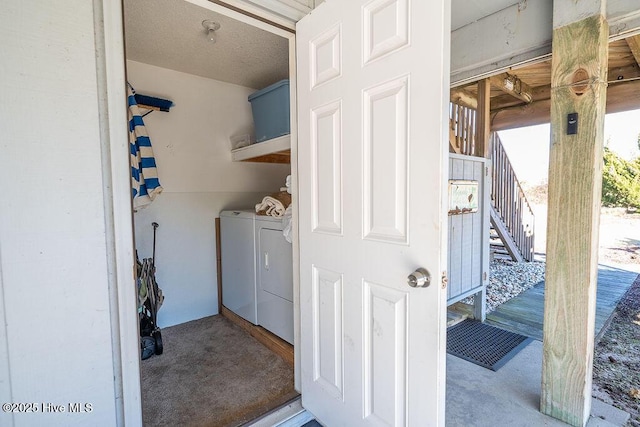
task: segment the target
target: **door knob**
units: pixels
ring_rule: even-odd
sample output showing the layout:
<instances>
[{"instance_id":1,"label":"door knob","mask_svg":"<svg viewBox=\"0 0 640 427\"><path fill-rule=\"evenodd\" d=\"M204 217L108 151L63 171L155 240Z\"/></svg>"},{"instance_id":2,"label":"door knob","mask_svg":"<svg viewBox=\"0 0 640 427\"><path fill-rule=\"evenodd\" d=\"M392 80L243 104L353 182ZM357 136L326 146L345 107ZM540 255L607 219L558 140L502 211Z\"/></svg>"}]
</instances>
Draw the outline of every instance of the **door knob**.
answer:
<instances>
[{"instance_id":1,"label":"door knob","mask_svg":"<svg viewBox=\"0 0 640 427\"><path fill-rule=\"evenodd\" d=\"M414 287L428 287L430 283L431 278L430 274L426 269L422 268L418 268L418 269L408 276L408 282L409 286Z\"/></svg>"}]
</instances>

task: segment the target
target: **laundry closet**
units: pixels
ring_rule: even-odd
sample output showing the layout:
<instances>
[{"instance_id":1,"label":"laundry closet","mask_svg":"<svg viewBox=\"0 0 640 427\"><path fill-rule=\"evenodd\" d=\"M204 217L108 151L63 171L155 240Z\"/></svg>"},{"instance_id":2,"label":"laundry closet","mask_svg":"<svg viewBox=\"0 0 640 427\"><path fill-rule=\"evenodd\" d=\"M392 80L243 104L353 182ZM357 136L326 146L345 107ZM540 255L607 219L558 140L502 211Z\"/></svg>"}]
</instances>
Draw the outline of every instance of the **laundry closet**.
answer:
<instances>
[{"instance_id":1,"label":"laundry closet","mask_svg":"<svg viewBox=\"0 0 640 427\"><path fill-rule=\"evenodd\" d=\"M140 258L151 256L153 243L152 221L158 223L155 253L156 279L164 295L164 302L158 313L158 327L165 328L220 314L223 293L230 306L227 311L254 325L261 325L283 340L293 344L293 284L292 245L284 239L282 221L268 216L256 216L254 207L266 196L283 190L291 171L290 158L291 136L287 135L255 143L256 135L249 97L255 92L290 79L290 39L188 2L175 0L142 1L124 0L127 79L137 93L170 100L174 103L169 112L141 110L152 145L162 191L150 205L134 214L135 245ZM248 295L252 295L251 315L245 315L240 307ZM225 215L236 222L225 230ZM221 218L223 232L220 237L216 219ZM215 21L215 30L207 26L203 21ZM223 276L227 286L224 292L219 281ZM221 260L227 265L227 272L220 271ZM250 293L240 295L242 286L248 287ZM257 319L259 306L263 322ZM224 341L214 344L224 347Z\"/></svg>"}]
</instances>

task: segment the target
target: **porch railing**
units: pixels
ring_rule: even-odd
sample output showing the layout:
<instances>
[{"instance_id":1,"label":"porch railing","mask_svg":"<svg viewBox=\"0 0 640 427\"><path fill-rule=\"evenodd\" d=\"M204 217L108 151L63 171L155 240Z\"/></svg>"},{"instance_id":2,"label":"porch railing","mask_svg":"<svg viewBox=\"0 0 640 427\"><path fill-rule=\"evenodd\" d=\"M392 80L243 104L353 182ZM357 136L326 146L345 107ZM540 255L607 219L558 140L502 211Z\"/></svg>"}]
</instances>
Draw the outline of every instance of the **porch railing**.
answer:
<instances>
[{"instance_id":1,"label":"porch railing","mask_svg":"<svg viewBox=\"0 0 640 427\"><path fill-rule=\"evenodd\" d=\"M451 149L458 154L469 155L476 156L476 110L451 102L449 114L449 140Z\"/></svg>"},{"instance_id":2,"label":"porch railing","mask_svg":"<svg viewBox=\"0 0 640 427\"><path fill-rule=\"evenodd\" d=\"M491 200L493 206L491 218L492 224L500 236L510 254L514 259L532 261L534 256L534 224L535 218L531 207L517 178L507 155L497 133L493 132L491 136L491 155L493 171L492 178ZM509 236L502 236L506 230Z\"/></svg>"}]
</instances>

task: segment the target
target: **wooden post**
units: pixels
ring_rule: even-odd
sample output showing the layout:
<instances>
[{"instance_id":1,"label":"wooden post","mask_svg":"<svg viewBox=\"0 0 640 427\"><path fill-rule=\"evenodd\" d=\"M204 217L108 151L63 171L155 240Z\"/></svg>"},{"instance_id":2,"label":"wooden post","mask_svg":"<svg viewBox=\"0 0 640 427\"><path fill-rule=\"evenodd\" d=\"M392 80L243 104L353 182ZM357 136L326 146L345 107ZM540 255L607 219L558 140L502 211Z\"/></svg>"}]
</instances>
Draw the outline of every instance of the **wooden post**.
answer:
<instances>
[{"instance_id":1,"label":"wooden post","mask_svg":"<svg viewBox=\"0 0 640 427\"><path fill-rule=\"evenodd\" d=\"M554 9L551 111L552 141L550 155L546 272L541 411L575 426L584 426L590 417L596 297L598 241L602 170L603 134L607 82L608 24L603 16L604 0L577 2L573 0L554 0ZM577 133L570 135L568 129L568 117L569 113L577 113ZM585 11L590 6L594 9Z\"/></svg>"},{"instance_id":2,"label":"wooden post","mask_svg":"<svg viewBox=\"0 0 640 427\"><path fill-rule=\"evenodd\" d=\"M222 313L222 277L221 246L221 236L220 219L218 216L215 220L216 246L216 257L217 279L218 308L218 314Z\"/></svg>"},{"instance_id":3,"label":"wooden post","mask_svg":"<svg viewBox=\"0 0 640 427\"><path fill-rule=\"evenodd\" d=\"M478 82L477 112L476 121L477 125L476 130L476 146L475 155L479 157L490 158L490 136L491 132L490 103L490 95L491 87L489 79L483 79Z\"/></svg>"},{"instance_id":4,"label":"wooden post","mask_svg":"<svg viewBox=\"0 0 640 427\"><path fill-rule=\"evenodd\" d=\"M489 79L483 79L478 82L476 118L476 140L475 155L479 157L490 158L490 141L491 137L490 120L490 101L491 87ZM491 182L489 178L485 182L485 190L486 196L483 201L483 222L485 226L483 237L483 280L485 285L488 285L488 262L490 245L489 236L489 219L488 215L490 208L490 188ZM474 318L483 322L486 317L486 287L483 287L482 290L474 295ZM490 177L490 172L488 169L485 174Z\"/></svg>"}]
</instances>

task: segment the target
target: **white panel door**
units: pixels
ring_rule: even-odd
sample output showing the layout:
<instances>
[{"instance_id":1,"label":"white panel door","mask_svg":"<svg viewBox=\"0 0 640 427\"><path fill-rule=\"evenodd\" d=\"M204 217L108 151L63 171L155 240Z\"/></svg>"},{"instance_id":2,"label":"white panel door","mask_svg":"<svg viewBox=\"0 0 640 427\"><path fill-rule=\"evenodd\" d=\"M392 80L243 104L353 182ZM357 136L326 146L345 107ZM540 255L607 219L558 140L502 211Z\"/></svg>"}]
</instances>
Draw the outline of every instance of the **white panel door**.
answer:
<instances>
[{"instance_id":1,"label":"white panel door","mask_svg":"<svg viewBox=\"0 0 640 427\"><path fill-rule=\"evenodd\" d=\"M448 106L450 10L449 0L328 0L297 24L299 150L301 367L303 405L327 426L421 426L444 425L446 325L446 290L441 279L446 265L447 215L443 203L448 175L447 110ZM430 287L411 288L406 277L421 266L432 274Z\"/></svg>"}]
</instances>

